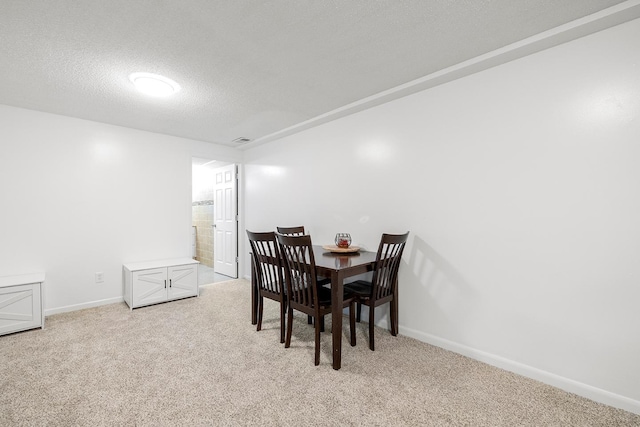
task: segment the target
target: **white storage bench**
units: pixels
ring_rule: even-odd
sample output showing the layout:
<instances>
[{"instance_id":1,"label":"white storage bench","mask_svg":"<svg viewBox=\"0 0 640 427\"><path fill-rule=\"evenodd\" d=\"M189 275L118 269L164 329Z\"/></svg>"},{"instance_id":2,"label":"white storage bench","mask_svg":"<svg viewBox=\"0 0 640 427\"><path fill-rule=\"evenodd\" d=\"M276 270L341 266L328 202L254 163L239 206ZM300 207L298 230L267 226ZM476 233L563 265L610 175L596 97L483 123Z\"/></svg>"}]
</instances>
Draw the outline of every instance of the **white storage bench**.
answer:
<instances>
[{"instance_id":1,"label":"white storage bench","mask_svg":"<svg viewBox=\"0 0 640 427\"><path fill-rule=\"evenodd\" d=\"M198 295L199 290L198 283L198 267L199 262L190 258L179 258L164 260L131 263L123 264L124 299L131 309L144 306Z\"/></svg>"},{"instance_id":2,"label":"white storage bench","mask_svg":"<svg viewBox=\"0 0 640 427\"><path fill-rule=\"evenodd\" d=\"M0 277L0 335L36 328L44 328L44 318L43 285L45 278L45 273L35 273L22 275Z\"/></svg>"}]
</instances>

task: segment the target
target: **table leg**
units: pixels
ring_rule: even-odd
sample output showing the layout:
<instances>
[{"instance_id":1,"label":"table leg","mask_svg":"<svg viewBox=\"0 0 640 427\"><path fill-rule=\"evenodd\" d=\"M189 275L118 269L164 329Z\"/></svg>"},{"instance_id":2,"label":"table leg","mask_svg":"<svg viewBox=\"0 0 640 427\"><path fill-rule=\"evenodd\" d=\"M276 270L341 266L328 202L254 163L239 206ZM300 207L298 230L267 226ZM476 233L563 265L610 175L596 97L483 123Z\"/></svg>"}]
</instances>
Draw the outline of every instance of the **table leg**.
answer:
<instances>
[{"instance_id":1,"label":"table leg","mask_svg":"<svg viewBox=\"0 0 640 427\"><path fill-rule=\"evenodd\" d=\"M331 273L332 310L332 332L333 354L333 369L338 370L341 368L341 354L342 334L343 292L343 275L336 271Z\"/></svg>"}]
</instances>

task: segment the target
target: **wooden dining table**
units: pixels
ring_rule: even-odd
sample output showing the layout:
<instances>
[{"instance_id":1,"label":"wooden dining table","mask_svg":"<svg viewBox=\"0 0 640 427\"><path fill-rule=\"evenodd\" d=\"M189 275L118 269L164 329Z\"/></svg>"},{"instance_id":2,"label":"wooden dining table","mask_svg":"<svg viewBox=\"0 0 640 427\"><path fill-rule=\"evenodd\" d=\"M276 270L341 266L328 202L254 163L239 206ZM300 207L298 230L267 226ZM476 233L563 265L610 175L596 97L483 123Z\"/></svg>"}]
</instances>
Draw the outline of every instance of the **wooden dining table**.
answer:
<instances>
[{"instance_id":1,"label":"wooden dining table","mask_svg":"<svg viewBox=\"0 0 640 427\"><path fill-rule=\"evenodd\" d=\"M333 253L318 245L314 245L313 249L317 275L330 278L331 282L332 306L332 339L333 369L337 370L341 368L342 332L344 279L372 271L375 265L376 253L362 250L354 253ZM251 314L252 324L257 324L258 295L256 276L252 267L251 292Z\"/></svg>"}]
</instances>

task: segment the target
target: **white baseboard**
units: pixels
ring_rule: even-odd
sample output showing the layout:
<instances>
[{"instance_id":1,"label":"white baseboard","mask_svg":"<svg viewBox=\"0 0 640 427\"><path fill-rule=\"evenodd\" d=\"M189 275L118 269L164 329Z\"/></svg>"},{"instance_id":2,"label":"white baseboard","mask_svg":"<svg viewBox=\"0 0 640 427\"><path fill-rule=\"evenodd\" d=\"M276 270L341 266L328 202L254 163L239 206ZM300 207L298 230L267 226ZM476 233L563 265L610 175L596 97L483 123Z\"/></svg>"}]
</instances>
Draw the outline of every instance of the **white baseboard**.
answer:
<instances>
[{"instance_id":1,"label":"white baseboard","mask_svg":"<svg viewBox=\"0 0 640 427\"><path fill-rule=\"evenodd\" d=\"M54 308L45 310L45 316L68 312L101 306L111 304L122 302L124 301L123 297L116 297L107 299L72 305L61 307Z\"/></svg>"},{"instance_id":2,"label":"white baseboard","mask_svg":"<svg viewBox=\"0 0 640 427\"><path fill-rule=\"evenodd\" d=\"M544 383L592 400L601 403L628 411L640 415L640 401L636 400L601 389L517 362L454 342L432 335L400 326L398 333L435 346L440 347L488 364Z\"/></svg>"}]
</instances>

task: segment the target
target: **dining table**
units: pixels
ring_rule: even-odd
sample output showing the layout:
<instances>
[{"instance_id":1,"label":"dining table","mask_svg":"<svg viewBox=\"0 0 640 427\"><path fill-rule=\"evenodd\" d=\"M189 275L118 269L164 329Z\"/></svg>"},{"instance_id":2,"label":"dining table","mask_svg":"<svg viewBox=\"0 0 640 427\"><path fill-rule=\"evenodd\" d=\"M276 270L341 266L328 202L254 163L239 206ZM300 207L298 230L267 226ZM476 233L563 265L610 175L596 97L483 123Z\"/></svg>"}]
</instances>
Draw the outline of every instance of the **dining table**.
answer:
<instances>
[{"instance_id":1,"label":"dining table","mask_svg":"<svg viewBox=\"0 0 640 427\"><path fill-rule=\"evenodd\" d=\"M376 261L376 252L361 250L347 253L341 252L333 252L320 245L313 245L313 250L316 267L316 275L329 278L331 282L332 308L331 316L332 322L332 343L333 369L337 370L341 368L343 306L344 279L373 271ZM257 324L258 296L258 288L255 271L252 264L251 287L251 316L252 324Z\"/></svg>"}]
</instances>

